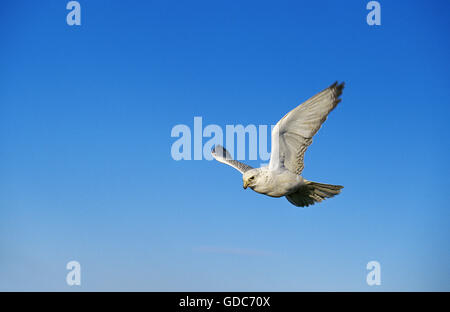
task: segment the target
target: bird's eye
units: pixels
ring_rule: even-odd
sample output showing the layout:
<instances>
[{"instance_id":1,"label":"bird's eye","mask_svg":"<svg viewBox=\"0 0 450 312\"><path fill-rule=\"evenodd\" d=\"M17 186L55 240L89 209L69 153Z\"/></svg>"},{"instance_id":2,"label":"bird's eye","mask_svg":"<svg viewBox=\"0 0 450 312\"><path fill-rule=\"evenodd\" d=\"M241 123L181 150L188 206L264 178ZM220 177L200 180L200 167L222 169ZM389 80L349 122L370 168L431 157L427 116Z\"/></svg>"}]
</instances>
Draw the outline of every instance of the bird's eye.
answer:
<instances>
[{"instance_id":1,"label":"bird's eye","mask_svg":"<svg viewBox=\"0 0 450 312\"><path fill-rule=\"evenodd\" d=\"M249 180L253 180L254 178L254 176L253 176L249 178Z\"/></svg>"}]
</instances>

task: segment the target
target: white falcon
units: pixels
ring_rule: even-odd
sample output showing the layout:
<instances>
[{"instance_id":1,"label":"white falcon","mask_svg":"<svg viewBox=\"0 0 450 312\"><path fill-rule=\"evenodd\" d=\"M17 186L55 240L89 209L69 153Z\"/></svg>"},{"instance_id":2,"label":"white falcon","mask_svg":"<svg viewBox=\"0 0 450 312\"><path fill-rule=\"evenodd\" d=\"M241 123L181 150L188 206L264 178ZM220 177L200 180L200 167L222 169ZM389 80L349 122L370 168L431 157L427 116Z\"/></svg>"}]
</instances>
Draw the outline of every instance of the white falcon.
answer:
<instances>
[{"instance_id":1,"label":"white falcon","mask_svg":"<svg viewBox=\"0 0 450 312\"><path fill-rule=\"evenodd\" d=\"M344 83L335 83L309 99L285 115L275 126L272 131L272 143L270 163L267 167L255 168L233 159L229 153L220 145L215 146L212 151L213 157L217 160L233 167L242 173L244 190L248 187L259 193L274 197L286 196L289 202L296 206L303 207L308 206L339 194L344 186L318 183L307 180L301 176L304 166L304 154L308 146L312 143L312 139L326 119L328 115L337 105L340 101L340 96L344 87Z\"/></svg>"}]
</instances>

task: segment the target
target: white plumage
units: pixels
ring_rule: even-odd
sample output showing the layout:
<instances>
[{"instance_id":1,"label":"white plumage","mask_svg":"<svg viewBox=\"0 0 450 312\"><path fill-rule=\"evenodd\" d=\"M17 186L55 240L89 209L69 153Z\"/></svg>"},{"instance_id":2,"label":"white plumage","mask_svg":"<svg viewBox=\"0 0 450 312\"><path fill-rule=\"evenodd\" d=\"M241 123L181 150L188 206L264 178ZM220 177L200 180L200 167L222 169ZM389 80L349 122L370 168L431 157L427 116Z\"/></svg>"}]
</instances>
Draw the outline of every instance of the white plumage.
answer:
<instances>
[{"instance_id":1,"label":"white plumage","mask_svg":"<svg viewBox=\"0 0 450 312\"><path fill-rule=\"evenodd\" d=\"M272 146L270 162L267 167L253 168L239 161L233 160L231 156L222 146L218 145L212 150L213 157L220 162L227 164L240 171L243 175L244 188L249 187L259 193L274 197L285 196L293 204L301 207L308 206L339 194L343 186L326 184L309 181L300 176L304 167L304 153L312 142L312 138L318 131L330 112L335 108L340 101L340 96L344 87L344 83L338 84L337 82L326 89L312 97L285 115L275 126L272 131Z\"/></svg>"}]
</instances>

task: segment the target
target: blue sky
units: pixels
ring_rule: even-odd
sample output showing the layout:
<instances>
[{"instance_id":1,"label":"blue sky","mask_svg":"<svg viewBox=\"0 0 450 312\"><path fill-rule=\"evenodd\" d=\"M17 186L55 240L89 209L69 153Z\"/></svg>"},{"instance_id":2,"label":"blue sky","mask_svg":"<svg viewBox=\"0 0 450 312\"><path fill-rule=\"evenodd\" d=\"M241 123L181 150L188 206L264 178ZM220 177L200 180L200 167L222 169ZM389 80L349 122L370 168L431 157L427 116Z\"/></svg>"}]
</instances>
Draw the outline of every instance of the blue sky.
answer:
<instances>
[{"instance_id":1,"label":"blue sky","mask_svg":"<svg viewBox=\"0 0 450 312\"><path fill-rule=\"evenodd\" d=\"M409 291L450 290L448 163L450 80L449 1L381 1L381 25L371 27L366 24L366 1L292 1L81 1L81 26L66 25L66 1L17 1L3 2L0 15L0 290L179 290L295 291L304 290ZM193 126L194 116L202 116L204 124L274 124L287 112L336 80L346 82L342 103L333 111L306 153L304 176L310 180L346 186L339 196L305 209L293 207L287 200L270 198L242 188L240 173L214 161L174 161L171 156L171 128L178 124ZM66 263L72 260L81 262L82 286L66 285ZM372 260L380 261L382 286L366 285L366 264Z\"/></svg>"}]
</instances>

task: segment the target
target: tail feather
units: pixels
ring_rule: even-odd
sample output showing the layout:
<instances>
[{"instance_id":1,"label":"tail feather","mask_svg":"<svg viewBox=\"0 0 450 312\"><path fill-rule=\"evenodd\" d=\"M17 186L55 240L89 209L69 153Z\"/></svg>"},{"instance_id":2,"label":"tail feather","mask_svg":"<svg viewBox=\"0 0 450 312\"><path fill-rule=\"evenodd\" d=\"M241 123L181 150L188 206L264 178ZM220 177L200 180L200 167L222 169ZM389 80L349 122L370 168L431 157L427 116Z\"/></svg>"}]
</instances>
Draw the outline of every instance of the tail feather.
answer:
<instances>
[{"instance_id":1,"label":"tail feather","mask_svg":"<svg viewBox=\"0 0 450 312\"><path fill-rule=\"evenodd\" d=\"M330 198L340 193L343 186L337 185L326 184L305 180L305 185L296 192L286 196L289 202L296 206L303 207L315 204L316 202L320 202L327 198Z\"/></svg>"}]
</instances>

